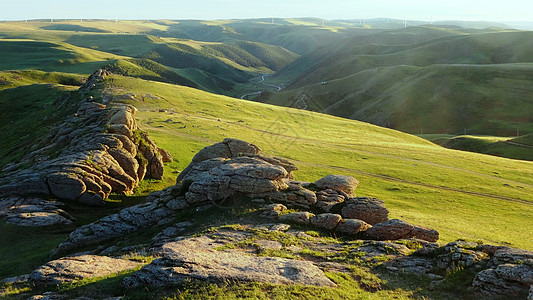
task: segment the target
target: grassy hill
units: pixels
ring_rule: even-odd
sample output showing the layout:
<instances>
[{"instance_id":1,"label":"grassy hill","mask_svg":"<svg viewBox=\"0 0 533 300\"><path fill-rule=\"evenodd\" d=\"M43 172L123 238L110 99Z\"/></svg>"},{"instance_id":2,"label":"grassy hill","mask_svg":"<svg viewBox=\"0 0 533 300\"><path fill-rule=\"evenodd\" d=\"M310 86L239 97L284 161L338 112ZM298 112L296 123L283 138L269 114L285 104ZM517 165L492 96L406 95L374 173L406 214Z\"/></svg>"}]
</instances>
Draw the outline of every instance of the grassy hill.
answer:
<instances>
[{"instance_id":1,"label":"grassy hill","mask_svg":"<svg viewBox=\"0 0 533 300\"><path fill-rule=\"evenodd\" d=\"M517 137L513 138L507 137L479 136L463 135L456 136L443 134L431 134L427 135L419 135L422 137L447 148L480 153L510 158L533 161L533 149L532 140L533 134L529 134L521 137Z\"/></svg>"},{"instance_id":2,"label":"grassy hill","mask_svg":"<svg viewBox=\"0 0 533 300\"><path fill-rule=\"evenodd\" d=\"M361 122L308 111L274 106L211 94L196 89L129 77L113 75L91 93L98 102L103 92L115 103L124 102L138 107L136 117L139 125L148 132L158 145L171 152L175 161L166 165L163 181L144 181L131 197L113 195L106 209L87 209L69 204L64 208L76 217L78 226L142 200L149 192L174 184L177 174L188 165L193 155L203 147L228 137L243 139L255 143L268 154L286 158L297 164L296 179L313 181L327 174L341 174L354 176L360 181L357 196L377 197L384 200L391 213L391 218L400 218L412 223L436 228L441 233L441 243L460 238L529 249L533 249L529 232L523 229L533 226L533 163L447 149L415 136ZM15 75L28 85L0 90L0 105L10 108L1 117L0 140L11 138L8 150L0 162L0 167L19 159L18 153L30 150L32 145L47 137L41 119L47 116L54 116L50 124L60 121L62 116L51 111L69 113L54 106L54 99L63 91L73 90L75 86L59 85L67 78L72 81L82 79L68 74L33 72L2 72L4 78ZM24 234L16 227L3 224L0 251L4 257L10 257L9 269L21 274L48 260L48 251L66 236L65 230L24 229ZM19 256L13 256L10 239L15 238ZM56 85L41 85L48 78ZM135 240L141 244L146 236L140 235ZM31 131L30 136L20 139L25 133L23 129ZM105 280L94 285L102 289ZM14 275L3 272L0 277ZM114 284L123 277L110 280Z\"/></svg>"},{"instance_id":3,"label":"grassy hill","mask_svg":"<svg viewBox=\"0 0 533 300\"><path fill-rule=\"evenodd\" d=\"M411 133L441 133L458 134L467 129L468 133L505 136L514 135L518 129L525 133L532 132L532 120L526 112L533 110L531 99L533 92L528 83L533 71L532 32L503 32L471 34L455 30L451 35L446 35L415 44L395 44L396 38L389 40L388 44L363 44L371 41L380 40L390 33L377 34L373 40L362 41L354 40L331 52L325 51L301 57L270 78L271 83L293 78L282 92L262 95L260 101L280 105L290 106L304 98L309 109L349 118L365 121ZM415 30L426 32L430 36L435 36L436 28L408 28L408 33L398 33L404 36Z\"/></svg>"},{"instance_id":4,"label":"grassy hill","mask_svg":"<svg viewBox=\"0 0 533 300\"><path fill-rule=\"evenodd\" d=\"M173 21L124 21L116 22L100 20L65 20L52 22L37 21L26 22L0 22L0 54L7 58L0 66L0 70L21 69L38 69L46 71L60 71L87 74L106 65L114 71L121 74L197 87L220 94L239 95L247 91L246 86L242 88L237 85L246 85L249 79L261 73L273 73L294 60L298 55L280 46L266 44L245 39L220 42L206 42L176 38L167 30L172 30L171 25L180 23Z\"/></svg>"},{"instance_id":5,"label":"grassy hill","mask_svg":"<svg viewBox=\"0 0 533 300\"><path fill-rule=\"evenodd\" d=\"M287 158L295 162L300 168L296 175L299 180L314 180L326 174L337 173L355 176L361 181L359 195L377 197L385 200L393 215L414 223L439 229L443 242L459 238L480 239L492 243L531 248L526 232L518 228L528 228L533 215L533 180L533 165L529 162L519 161L465 152L460 152L439 147L423 139L396 131L368 124L311 112L267 105L210 94L194 89L114 75L103 88L108 95L134 94L135 100L128 101L139 109L138 120L143 129L148 131L158 144L171 152L175 159L166 169L167 184L172 184L177 172L183 169L198 150L225 137L239 138L253 142L270 154ZM10 125L3 127L2 138L16 134L9 131L27 119L21 117ZM11 98L4 97L4 102Z\"/></svg>"},{"instance_id":6,"label":"grassy hill","mask_svg":"<svg viewBox=\"0 0 533 300\"><path fill-rule=\"evenodd\" d=\"M261 100L280 105L292 105L303 96L309 109L353 119L361 120L411 133L441 133L460 134L466 129L468 133L508 136L516 134L517 129L524 133L532 132L532 119L528 112L533 110L533 103L529 100L533 94L533 90L528 82L533 73L533 64L476 65L434 65L426 67L404 66L396 66L370 69L340 79L328 81L327 86L319 83L300 88L267 95Z\"/></svg>"}]
</instances>

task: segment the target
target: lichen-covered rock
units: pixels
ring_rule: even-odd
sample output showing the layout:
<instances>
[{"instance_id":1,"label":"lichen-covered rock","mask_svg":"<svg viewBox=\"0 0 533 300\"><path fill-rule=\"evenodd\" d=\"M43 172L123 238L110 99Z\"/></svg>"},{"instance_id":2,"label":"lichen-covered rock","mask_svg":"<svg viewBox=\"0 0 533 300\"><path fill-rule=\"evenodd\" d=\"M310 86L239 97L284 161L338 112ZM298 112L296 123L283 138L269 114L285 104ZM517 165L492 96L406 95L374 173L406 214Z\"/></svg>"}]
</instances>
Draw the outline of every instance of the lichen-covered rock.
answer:
<instances>
[{"instance_id":1,"label":"lichen-covered rock","mask_svg":"<svg viewBox=\"0 0 533 300\"><path fill-rule=\"evenodd\" d=\"M294 223L299 224L308 224L310 223L310 219L315 215L309 212L296 212L294 213L287 214L279 216L279 220L282 222Z\"/></svg>"},{"instance_id":2,"label":"lichen-covered rock","mask_svg":"<svg viewBox=\"0 0 533 300\"><path fill-rule=\"evenodd\" d=\"M372 227L372 226L364 221L356 219L344 219L339 222L339 223L335 229L335 233L336 232L343 235L355 235L359 233L359 232L363 232L367 230Z\"/></svg>"},{"instance_id":3,"label":"lichen-covered rock","mask_svg":"<svg viewBox=\"0 0 533 300\"><path fill-rule=\"evenodd\" d=\"M384 201L377 199L373 198L361 197L347 199L341 210L341 214L344 218L355 219L359 219L364 221L372 225L388 221L388 217L389 211L384 205Z\"/></svg>"},{"instance_id":4,"label":"lichen-covered rock","mask_svg":"<svg viewBox=\"0 0 533 300\"><path fill-rule=\"evenodd\" d=\"M335 287L334 283L328 279L320 269L308 261L292 260L274 257L256 257L233 251L217 251L212 248L224 244L207 237L188 238L177 242L164 244L158 254L163 256L122 281L123 285L127 287L152 286L161 286L171 284L179 284L190 278L218 282L230 281L249 282L265 282L275 284L297 284Z\"/></svg>"},{"instance_id":5,"label":"lichen-covered rock","mask_svg":"<svg viewBox=\"0 0 533 300\"><path fill-rule=\"evenodd\" d=\"M356 179L350 176L340 175L328 175L314 182L314 183L320 190L324 190L331 189L336 191L340 191L346 193L350 197L355 197L355 190L359 183Z\"/></svg>"},{"instance_id":6,"label":"lichen-covered rock","mask_svg":"<svg viewBox=\"0 0 533 300\"><path fill-rule=\"evenodd\" d=\"M341 215L336 214L326 213L322 213L314 216L310 218L310 224L320 228L324 228L328 230L333 230L342 219Z\"/></svg>"},{"instance_id":7,"label":"lichen-covered rock","mask_svg":"<svg viewBox=\"0 0 533 300\"><path fill-rule=\"evenodd\" d=\"M329 212L331 208L337 204L344 202L346 198L344 197L345 193L340 192L330 189L325 189L327 190L322 190L316 193L317 203L316 201L316 206L323 210L325 212Z\"/></svg>"},{"instance_id":8,"label":"lichen-covered rock","mask_svg":"<svg viewBox=\"0 0 533 300\"><path fill-rule=\"evenodd\" d=\"M104 256L84 255L80 256L67 257L51 261L45 264L37 269L29 275L29 281L34 284L40 286L55 286L59 284L90 278L107 276L115 273L137 267L139 263L127 260L110 258Z\"/></svg>"},{"instance_id":9,"label":"lichen-covered rock","mask_svg":"<svg viewBox=\"0 0 533 300\"><path fill-rule=\"evenodd\" d=\"M375 225L371 228L366 231L367 236L373 239L380 240L393 240L415 238L420 239L431 242L435 242L439 239L439 234L436 230L420 226L415 226L405 221L397 219L393 219L385 222L379 223Z\"/></svg>"},{"instance_id":10,"label":"lichen-covered rock","mask_svg":"<svg viewBox=\"0 0 533 300\"><path fill-rule=\"evenodd\" d=\"M528 266L523 264L519 265L507 264L497 265L496 269L487 269L478 273L475 277L472 285L476 293L487 297L518 296L527 294L531 285L533 285L533 267Z\"/></svg>"}]
</instances>

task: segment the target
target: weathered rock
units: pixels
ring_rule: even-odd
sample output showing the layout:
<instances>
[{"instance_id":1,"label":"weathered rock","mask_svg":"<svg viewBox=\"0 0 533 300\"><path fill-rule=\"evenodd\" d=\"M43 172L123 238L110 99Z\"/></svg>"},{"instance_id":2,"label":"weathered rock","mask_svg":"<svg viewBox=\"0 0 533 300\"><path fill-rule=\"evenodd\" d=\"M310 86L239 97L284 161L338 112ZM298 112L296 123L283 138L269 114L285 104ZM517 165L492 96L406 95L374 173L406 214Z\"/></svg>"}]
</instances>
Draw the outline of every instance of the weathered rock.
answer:
<instances>
[{"instance_id":1,"label":"weathered rock","mask_svg":"<svg viewBox=\"0 0 533 300\"><path fill-rule=\"evenodd\" d=\"M412 230L407 238L414 238L424 240L430 242L434 242L438 241L439 237L439 232L436 230L429 228L421 226L414 226L413 230Z\"/></svg>"},{"instance_id":2,"label":"weathered rock","mask_svg":"<svg viewBox=\"0 0 533 300\"><path fill-rule=\"evenodd\" d=\"M173 161L173 157L170 152L167 151L161 148L157 148L162 158L162 161L165 163L171 162Z\"/></svg>"},{"instance_id":3,"label":"weathered rock","mask_svg":"<svg viewBox=\"0 0 533 300\"><path fill-rule=\"evenodd\" d=\"M341 216L337 214L323 213L324 214L319 214L314 216L310 218L310 224L311 224L317 227L324 228L330 230L334 229L337 225L342 220Z\"/></svg>"},{"instance_id":4,"label":"weathered rock","mask_svg":"<svg viewBox=\"0 0 533 300\"><path fill-rule=\"evenodd\" d=\"M312 213L306 212L296 212L294 213L287 214L279 216L279 220L282 222L294 223L299 224L309 224L310 222L309 220L314 216Z\"/></svg>"},{"instance_id":5,"label":"weathered rock","mask_svg":"<svg viewBox=\"0 0 533 300\"><path fill-rule=\"evenodd\" d=\"M107 216L95 222L82 226L70 233L68 238L52 251L51 256L55 257L74 249L85 246L94 245L107 241L125 234L134 232L144 228L158 224L163 220L171 219L175 211L167 206L165 200L158 199L152 202L139 204L122 210L118 213Z\"/></svg>"},{"instance_id":6,"label":"weathered rock","mask_svg":"<svg viewBox=\"0 0 533 300\"><path fill-rule=\"evenodd\" d=\"M392 260L385 263L386 268L390 271L399 272L397 271L403 272L407 272L419 275L425 275L429 273L433 270L433 259L425 257L411 256L403 256Z\"/></svg>"},{"instance_id":7,"label":"weathered rock","mask_svg":"<svg viewBox=\"0 0 533 300\"><path fill-rule=\"evenodd\" d=\"M340 221L335 230L338 233L344 235L356 235L357 233L365 231L372 227L372 226L364 221L356 219L345 219Z\"/></svg>"},{"instance_id":8,"label":"weathered rock","mask_svg":"<svg viewBox=\"0 0 533 300\"><path fill-rule=\"evenodd\" d=\"M186 229L192 225L192 223L188 221L183 221L185 222L180 222L166 228L155 236L152 240L152 245L156 246L157 245L161 245L165 242L171 239L176 237L180 234L184 232Z\"/></svg>"},{"instance_id":9,"label":"weathered rock","mask_svg":"<svg viewBox=\"0 0 533 300\"><path fill-rule=\"evenodd\" d=\"M386 241L378 241L366 240L364 241L357 241L353 243L353 246L349 244L350 246L350 253L357 254L357 256L364 260L373 260L378 257L380 258L387 257L393 259L399 256L403 256L409 254L410 250L406 246L392 242Z\"/></svg>"},{"instance_id":10,"label":"weathered rock","mask_svg":"<svg viewBox=\"0 0 533 300\"><path fill-rule=\"evenodd\" d=\"M270 218L276 218L280 216L283 211L287 210L287 207L281 204L270 204L272 205L268 205L263 208L263 212L261 215L261 217Z\"/></svg>"},{"instance_id":11,"label":"weathered rock","mask_svg":"<svg viewBox=\"0 0 533 300\"><path fill-rule=\"evenodd\" d=\"M63 172L58 172L47 175L47 180L48 184L53 195L60 199L71 200L75 200L79 198L85 191L86 187L83 181L75 174Z\"/></svg>"},{"instance_id":12,"label":"weathered rock","mask_svg":"<svg viewBox=\"0 0 533 300\"><path fill-rule=\"evenodd\" d=\"M366 231L366 233L370 238L380 240L396 240L408 237L410 232L413 230L414 226L402 220L397 219L393 219L388 221L380 223L375 225L371 228Z\"/></svg>"},{"instance_id":13,"label":"weathered rock","mask_svg":"<svg viewBox=\"0 0 533 300\"><path fill-rule=\"evenodd\" d=\"M489 269L479 272L475 277L472 285L476 293L487 297L510 296L527 295L531 285L533 285L533 267L525 265L502 264L494 269Z\"/></svg>"},{"instance_id":14,"label":"weathered rock","mask_svg":"<svg viewBox=\"0 0 533 300\"><path fill-rule=\"evenodd\" d=\"M482 269L487 267L488 263L489 255L481 250L477 243L464 241L455 241L442 246L435 243L428 243L423 245L423 247L415 251L413 255L430 257L434 259L436 269L442 271L451 272L459 269L468 268Z\"/></svg>"},{"instance_id":15,"label":"weathered rock","mask_svg":"<svg viewBox=\"0 0 533 300\"><path fill-rule=\"evenodd\" d=\"M6 222L22 226L42 226L65 225L72 224L74 218L66 212L60 208L64 204L56 201L49 201L39 198L12 197L10 198L5 198L0 201L0 217L6 217Z\"/></svg>"},{"instance_id":16,"label":"weathered rock","mask_svg":"<svg viewBox=\"0 0 533 300\"><path fill-rule=\"evenodd\" d=\"M200 150L193 158L191 164L178 175L177 179L177 183L181 182L188 174L190 170L197 164L206 160L217 158L231 158L235 156L242 155L252 155L259 154L259 148L252 144L237 139L226 138L222 142L211 145Z\"/></svg>"},{"instance_id":17,"label":"weathered rock","mask_svg":"<svg viewBox=\"0 0 533 300\"><path fill-rule=\"evenodd\" d=\"M228 199L241 195L251 195L279 191L287 188L287 184L283 180L287 177L288 173L283 167L271 164L257 158L249 158L239 157L226 161L222 164L195 176L191 185L188 191L185 195L188 202L192 204L196 204L209 201L216 203L221 203ZM207 161L206 164L211 164L211 161Z\"/></svg>"},{"instance_id":18,"label":"weathered rock","mask_svg":"<svg viewBox=\"0 0 533 300\"><path fill-rule=\"evenodd\" d=\"M132 269L138 266L139 263L127 260L109 258L104 256L85 255L83 256L67 257L51 261L40 267L29 275L29 281L36 285L54 286L60 284L88 278L99 277L105 276L125 270Z\"/></svg>"},{"instance_id":19,"label":"weathered rock","mask_svg":"<svg viewBox=\"0 0 533 300\"><path fill-rule=\"evenodd\" d=\"M515 263L518 261L526 262L527 261L533 264L533 252L528 250L512 248L508 248L506 247L495 252L492 261L492 265L497 265L509 263Z\"/></svg>"},{"instance_id":20,"label":"weathered rock","mask_svg":"<svg viewBox=\"0 0 533 300\"><path fill-rule=\"evenodd\" d=\"M357 198L352 198L346 201L344 206L342 207L341 214L344 218L355 219L359 219L364 221L372 225L388 221L389 210L384 206L384 202L381 200L373 198L361 197Z\"/></svg>"},{"instance_id":21,"label":"weathered rock","mask_svg":"<svg viewBox=\"0 0 533 300\"><path fill-rule=\"evenodd\" d=\"M123 285L127 287L150 286L160 286L170 284L179 284L190 278L209 281L222 282L229 280L243 282L266 282L276 284L297 284L335 287L335 284L329 280L319 268L307 261L291 260L274 257L256 257L233 251L217 251L212 248L220 245L211 239L203 236L202 237L190 238L181 241L165 244L160 252L163 257L154 261L129 277L123 279Z\"/></svg>"},{"instance_id":22,"label":"weathered rock","mask_svg":"<svg viewBox=\"0 0 533 300\"><path fill-rule=\"evenodd\" d=\"M330 189L325 189L327 190L323 190L316 193L317 203L316 201L316 206L323 210L325 212L329 212L331 208L337 204L344 202L346 198L345 199L344 193L340 193L337 191Z\"/></svg>"},{"instance_id":23,"label":"weathered rock","mask_svg":"<svg viewBox=\"0 0 533 300\"><path fill-rule=\"evenodd\" d=\"M330 189L338 191L341 191L345 193L350 197L355 197L355 190L359 183L356 179L350 176L340 175L328 175L323 178L316 181L313 183L321 190L325 190Z\"/></svg>"},{"instance_id":24,"label":"weathered rock","mask_svg":"<svg viewBox=\"0 0 533 300\"><path fill-rule=\"evenodd\" d=\"M281 202L286 204L292 207L298 207L308 209L317 203L317 198L315 193L307 189L303 188L298 190L294 190L274 191L275 192L256 194L257 198L258 197L264 198L274 202Z\"/></svg>"},{"instance_id":25,"label":"weathered rock","mask_svg":"<svg viewBox=\"0 0 533 300\"><path fill-rule=\"evenodd\" d=\"M438 240L439 234L436 230L420 226L415 226L406 222L402 220L397 219L393 219L388 221L376 224L371 228L366 231L366 233L370 238L380 240L393 240L415 238L425 240L430 242L434 242Z\"/></svg>"}]
</instances>

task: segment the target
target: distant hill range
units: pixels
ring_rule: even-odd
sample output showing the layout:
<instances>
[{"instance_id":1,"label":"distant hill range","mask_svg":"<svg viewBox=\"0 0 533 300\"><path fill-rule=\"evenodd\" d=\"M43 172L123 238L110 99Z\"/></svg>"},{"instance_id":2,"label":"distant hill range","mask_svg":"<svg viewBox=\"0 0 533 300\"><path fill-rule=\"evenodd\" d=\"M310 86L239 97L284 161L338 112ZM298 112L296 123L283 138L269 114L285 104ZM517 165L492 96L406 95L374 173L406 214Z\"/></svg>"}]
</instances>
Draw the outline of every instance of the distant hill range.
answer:
<instances>
[{"instance_id":1,"label":"distant hill range","mask_svg":"<svg viewBox=\"0 0 533 300\"><path fill-rule=\"evenodd\" d=\"M286 82L286 86L281 93L264 93L259 101L289 106L299 103L309 109L348 118L360 120L413 133L462 133L465 129L469 133L501 135L514 135L518 131L531 132L533 128L533 87L530 83L533 76L533 32L512 30L488 29L481 30L430 26L420 26L391 31L386 31L363 37L356 37L338 44L324 47L302 56L275 74L270 81Z\"/></svg>"},{"instance_id":2,"label":"distant hill range","mask_svg":"<svg viewBox=\"0 0 533 300\"><path fill-rule=\"evenodd\" d=\"M262 19L204 21L190 20L111 21L107 20L36 20L0 23L0 70L31 69L87 74L102 67L114 73L187 86L239 98L248 95L247 99L287 106L296 106L339 116L365 121L411 133L470 133L502 135L533 132L531 119L533 87L530 83L533 59L533 32L514 30L507 24L486 22L446 21L427 22L381 18L361 20L324 20L316 18L297 18L293 19L266 18Z\"/></svg>"}]
</instances>

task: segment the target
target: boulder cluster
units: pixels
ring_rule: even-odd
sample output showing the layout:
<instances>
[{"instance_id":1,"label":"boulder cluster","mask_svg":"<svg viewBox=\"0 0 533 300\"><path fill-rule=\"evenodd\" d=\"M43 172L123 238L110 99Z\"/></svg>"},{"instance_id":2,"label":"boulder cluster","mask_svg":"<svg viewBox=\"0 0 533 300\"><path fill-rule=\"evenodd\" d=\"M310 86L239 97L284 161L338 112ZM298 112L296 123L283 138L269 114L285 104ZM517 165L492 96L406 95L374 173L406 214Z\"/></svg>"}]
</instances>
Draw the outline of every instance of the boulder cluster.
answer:
<instances>
[{"instance_id":1,"label":"boulder cluster","mask_svg":"<svg viewBox=\"0 0 533 300\"><path fill-rule=\"evenodd\" d=\"M294 164L284 159L264 156L258 147L241 140L228 138L223 141L204 148L197 153L188 167L178 176L176 185L161 191L150 194L146 203L124 209L118 213L105 217L98 221L81 227L71 233L68 239L62 243L54 250L53 256L77 248L100 243L149 226L170 222L177 211L188 208L202 208L207 206L230 207L239 201L251 201L264 204L262 216L268 218L275 218L281 222L304 224L350 236L357 236L378 240L389 240L411 238L417 238L432 242L438 241L439 233L435 230L410 224L397 219L389 220L387 210L380 199L355 197L355 190L359 182L351 176L329 175L312 183L294 181L293 171L298 170ZM288 207L298 209L298 212L284 214Z\"/></svg>"},{"instance_id":2,"label":"boulder cluster","mask_svg":"<svg viewBox=\"0 0 533 300\"><path fill-rule=\"evenodd\" d=\"M74 201L93 206L101 206L111 192L129 194L145 176L160 179L163 175L163 150L157 147L153 141L148 138L147 134L139 130L134 117L136 109L132 106L120 104L109 106L94 101L92 96L85 97L98 82L105 79L106 73L99 70L89 78L85 85L80 88L77 96L83 99L77 105L77 110L52 130L43 147L29 154L18 164L9 165L3 169L0 181L0 216L7 216L7 222L27 226L40 226L72 223L72 217L60 209L61 201ZM73 101L74 95L68 95L57 100L63 102ZM60 201L48 201L51 197ZM24 168L30 162L30 167Z\"/></svg>"}]
</instances>

